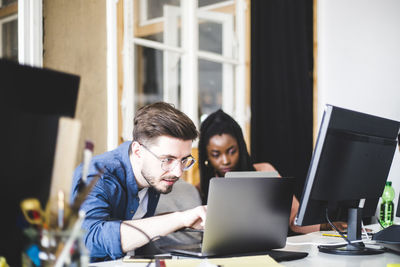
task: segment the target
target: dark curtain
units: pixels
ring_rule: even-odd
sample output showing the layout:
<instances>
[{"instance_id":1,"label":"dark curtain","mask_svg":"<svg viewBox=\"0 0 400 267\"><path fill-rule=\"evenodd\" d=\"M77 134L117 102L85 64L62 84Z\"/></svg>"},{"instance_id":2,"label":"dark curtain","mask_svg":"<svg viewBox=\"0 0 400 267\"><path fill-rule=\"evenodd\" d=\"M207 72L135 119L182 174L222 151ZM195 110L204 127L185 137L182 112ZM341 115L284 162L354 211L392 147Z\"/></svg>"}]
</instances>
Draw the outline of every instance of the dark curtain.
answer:
<instances>
[{"instance_id":1,"label":"dark curtain","mask_svg":"<svg viewBox=\"0 0 400 267\"><path fill-rule=\"evenodd\" d=\"M313 0L252 0L251 5L251 145L252 158L256 162L271 162L282 176L296 177L296 196L300 199L312 152L313 92L312 84L313 62Z\"/></svg>"}]
</instances>

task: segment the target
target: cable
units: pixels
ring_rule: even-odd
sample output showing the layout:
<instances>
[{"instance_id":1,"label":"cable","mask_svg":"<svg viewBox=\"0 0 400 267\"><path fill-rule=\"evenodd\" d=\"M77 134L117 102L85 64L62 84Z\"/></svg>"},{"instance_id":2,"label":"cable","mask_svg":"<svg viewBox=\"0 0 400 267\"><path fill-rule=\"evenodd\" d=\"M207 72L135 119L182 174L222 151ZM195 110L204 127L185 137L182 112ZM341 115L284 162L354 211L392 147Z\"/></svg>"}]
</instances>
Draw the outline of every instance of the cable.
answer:
<instances>
[{"instance_id":1,"label":"cable","mask_svg":"<svg viewBox=\"0 0 400 267\"><path fill-rule=\"evenodd\" d=\"M329 243L308 242L286 242L286 245L299 246L305 245L322 246L342 246L347 244L347 242ZM354 241L350 241L351 243L364 242L365 244L372 245L380 246L381 245L374 243L376 242L372 240L365 242L362 240L356 240Z\"/></svg>"},{"instance_id":2,"label":"cable","mask_svg":"<svg viewBox=\"0 0 400 267\"><path fill-rule=\"evenodd\" d=\"M147 233L138 227L135 226L127 223L128 222L123 221L120 223L128 226L136 230L145 236L145 237L148 241L148 243L154 242L153 243L153 244L156 248L157 249L161 251L161 253L167 253L167 252L157 245L154 241L155 240L161 237L160 235L155 236L151 238ZM115 218L111 218L97 217L92 216L88 217L85 217L85 219L94 219L108 221L120 221L120 219Z\"/></svg>"},{"instance_id":3,"label":"cable","mask_svg":"<svg viewBox=\"0 0 400 267\"><path fill-rule=\"evenodd\" d=\"M342 232L338 230L336 226L330 221L328 213L328 208L326 208L325 211L326 211L325 214L326 219L330 225L336 232L340 234L340 235L347 243L348 244L354 247L361 249L365 248L357 243L353 244Z\"/></svg>"},{"instance_id":4,"label":"cable","mask_svg":"<svg viewBox=\"0 0 400 267\"><path fill-rule=\"evenodd\" d=\"M364 246L361 240L350 241L342 232L338 230L336 226L330 221L328 213L328 208L326 208L326 214L325 212L326 218L326 219L333 229L341 235L341 236L347 243L348 244L361 250L376 251L377 251L377 249L369 248ZM360 244L361 242L362 244Z\"/></svg>"},{"instance_id":5,"label":"cable","mask_svg":"<svg viewBox=\"0 0 400 267\"><path fill-rule=\"evenodd\" d=\"M137 227L129 224L123 221L122 224L128 225L130 227L135 228L133 229L137 230L143 234L148 240L148 244L152 243L156 248L158 250L162 252L163 253L165 253L165 251L154 242L153 241L161 237L161 236L158 235L151 238L144 231ZM149 261L146 267L149 267L151 265L152 261ZM156 261L157 261L157 259L153 259Z\"/></svg>"},{"instance_id":6,"label":"cable","mask_svg":"<svg viewBox=\"0 0 400 267\"><path fill-rule=\"evenodd\" d=\"M368 232L367 232L365 227L363 223L363 221L361 221L362 232L363 236L365 236L368 241L371 241L370 236L369 238Z\"/></svg>"},{"instance_id":7,"label":"cable","mask_svg":"<svg viewBox=\"0 0 400 267\"><path fill-rule=\"evenodd\" d=\"M151 244L150 243L158 250L162 253L167 253L167 251L166 251L157 245L154 241L155 240L161 237L160 235L155 236L151 238L147 233L138 227L131 225L124 221L123 221L120 223L128 226L136 230L145 236L145 237L148 241L147 245L148 244ZM108 221L118 221L121 219L113 218L106 218L102 217L88 216L90 217L85 217L85 219L94 219ZM146 266L147 267L149 267L152 262L151 260Z\"/></svg>"},{"instance_id":8,"label":"cable","mask_svg":"<svg viewBox=\"0 0 400 267\"><path fill-rule=\"evenodd\" d=\"M346 242L333 243L329 243L323 244L325 243L311 242L286 242L287 245L291 245L295 246L306 245L325 246L338 246L345 245L348 243ZM357 240L355 241L351 241L354 242L359 242L363 240Z\"/></svg>"}]
</instances>

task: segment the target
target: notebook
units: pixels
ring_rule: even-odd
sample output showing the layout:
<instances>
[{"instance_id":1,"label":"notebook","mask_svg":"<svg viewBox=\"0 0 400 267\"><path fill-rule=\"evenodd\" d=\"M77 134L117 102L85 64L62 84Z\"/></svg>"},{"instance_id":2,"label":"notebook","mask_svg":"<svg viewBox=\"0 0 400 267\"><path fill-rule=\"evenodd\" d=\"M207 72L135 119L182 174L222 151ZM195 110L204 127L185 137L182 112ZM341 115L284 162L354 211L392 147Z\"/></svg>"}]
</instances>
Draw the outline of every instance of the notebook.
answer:
<instances>
[{"instance_id":1,"label":"notebook","mask_svg":"<svg viewBox=\"0 0 400 267\"><path fill-rule=\"evenodd\" d=\"M172 254L193 256L198 257L208 257L229 256L267 254L273 249L283 248L286 243L287 233L294 186L294 180L290 178L255 178L243 178L227 179L215 178L211 179L210 183L208 199L207 218L202 243L199 249L185 249L183 246L178 249L168 249ZM297 258L305 257L308 253L299 253L303 256Z\"/></svg>"}]
</instances>

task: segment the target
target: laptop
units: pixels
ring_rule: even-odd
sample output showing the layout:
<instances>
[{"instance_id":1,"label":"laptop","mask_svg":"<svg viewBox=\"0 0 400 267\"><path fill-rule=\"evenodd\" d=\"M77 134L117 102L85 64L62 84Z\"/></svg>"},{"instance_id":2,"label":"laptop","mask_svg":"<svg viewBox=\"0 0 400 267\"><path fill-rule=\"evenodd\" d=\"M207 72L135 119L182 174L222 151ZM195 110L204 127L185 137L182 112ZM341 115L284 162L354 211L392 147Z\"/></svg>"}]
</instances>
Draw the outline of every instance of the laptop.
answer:
<instances>
[{"instance_id":1,"label":"laptop","mask_svg":"<svg viewBox=\"0 0 400 267\"><path fill-rule=\"evenodd\" d=\"M288 178L260 178L238 177L234 179L213 178L210 182L208 199L207 218L202 242L200 247L187 249L182 245L179 249L169 248L169 253L182 256L207 257L232 256L264 254L270 254L272 249L283 248L286 244L287 233L294 187L294 179ZM295 259L307 256L307 253L297 253Z\"/></svg>"},{"instance_id":2,"label":"laptop","mask_svg":"<svg viewBox=\"0 0 400 267\"><path fill-rule=\"evenodd\" d=\"M232 172L228 172L225 174L225 178L235 178L246 177L250 177L257 178L255 177L264 178L275 178L280 177L279 173L276 171L230 171Z\"/></svg>"}]
</instances>

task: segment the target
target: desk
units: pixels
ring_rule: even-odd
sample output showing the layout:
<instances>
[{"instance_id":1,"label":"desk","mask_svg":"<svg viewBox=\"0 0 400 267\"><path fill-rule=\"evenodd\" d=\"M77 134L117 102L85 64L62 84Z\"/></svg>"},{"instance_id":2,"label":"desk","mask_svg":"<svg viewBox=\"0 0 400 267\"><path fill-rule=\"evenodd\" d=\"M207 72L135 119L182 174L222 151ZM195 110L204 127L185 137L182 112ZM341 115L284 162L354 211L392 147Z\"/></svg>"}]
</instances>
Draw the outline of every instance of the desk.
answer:
<instances>
[{"instance_id":1,"label":"desk","mask_svg":"<svg viewBox=\"0 0 400 267\"><path fill-rule=\"evenodd\" d=\"M309 244L299 245L292 245L296 243L332 243L341 242L342 238L322 236L322 232L315 232L309 234L289 237L287 240L288 244L281 250L306 252L310 254L305 258L298 260L282 262L280 264L287 267L296 266L318 267L322 266L327 267L338 267L342 266L351 267L385 267L389 263L400 263L400 255L392 253L386 253L377 255L359 256L353 256L333 255L319 252L317 246ZM146 264L140 263L123 263L121 259L120 260L112 261L90 264L90 266L95 267L128 266L146 266ZM151 266L155 266L153 263Z\"/></svg>"},{"instance_id":2,"label":"desk","mask_svg":"<svg viewBox=\"0 0 400 267\"><path fill-rule=\"evenodd\" d=\"M326 243L341 242L342 238L322 236L322 232L315 232L309 234L298 236L289 237L287 241L289 243L283 250L294 251L309 252L308 256L302 259L293 261L281 262L282 265L287 267L296 266L305 266L314 267L318 266L331 267L329 266L336 267L342 266L351 267L376 267L380 266L385 267L389 263L400 263L400 256L393 253L385 253L376 255L358 256L349 256L328 254L319 252L316 245L291 245L291 243L304 243L308 242L317 243Z\"/></svg>"}]
</instances>

